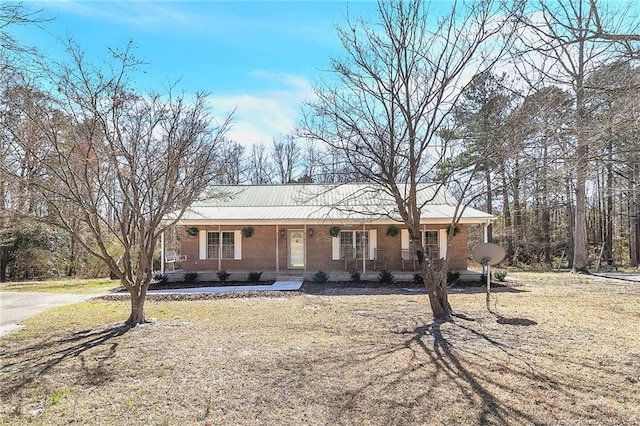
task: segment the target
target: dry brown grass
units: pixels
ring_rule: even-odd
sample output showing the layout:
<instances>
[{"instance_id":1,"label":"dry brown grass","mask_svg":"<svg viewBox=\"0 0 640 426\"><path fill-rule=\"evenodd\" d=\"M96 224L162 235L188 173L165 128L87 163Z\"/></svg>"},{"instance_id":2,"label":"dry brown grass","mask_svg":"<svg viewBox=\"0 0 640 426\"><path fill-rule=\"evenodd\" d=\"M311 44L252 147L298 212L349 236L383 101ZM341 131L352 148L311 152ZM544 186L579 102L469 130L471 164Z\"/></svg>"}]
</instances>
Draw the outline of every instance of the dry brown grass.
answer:
<instances>
[{"instance_id":1,"label":"dry brown grass","mask_svg":"<svg viewBox=\"0 0 640 426\"><path fill-rule=\"evenodd\" d=\"M522 285L496 294L492 303L499 315L484 312L484 293L456 293L451 296L453 307L477 318L474 322L459 320L438 325L429 322L425 295L298 296L285 298L261 298L179 302L148 302L148 315L158 321L123 333L114 322L126 318L127 302L94 301L55 310L26 322L26 331L1 341L2 421L6 424L112 424L116 425L292 424L425 424L429 425L474 424L640 424L640 284L561 274L519 274Z\"/></svg>"},{"instance_id":2,"label":"dry brown grass","mask_svg":"<svg viewBox=\"0 0 640 426\"><path fill-rule=\"evenodd\" d=\"M94 294L107 293L115 290L120 287L120 283L109 278L98 278L94 279L57 279L37 281L4 282L0 284L0 291L17 291L58 293L81 294Z\"/></svg>"}]
</instances>

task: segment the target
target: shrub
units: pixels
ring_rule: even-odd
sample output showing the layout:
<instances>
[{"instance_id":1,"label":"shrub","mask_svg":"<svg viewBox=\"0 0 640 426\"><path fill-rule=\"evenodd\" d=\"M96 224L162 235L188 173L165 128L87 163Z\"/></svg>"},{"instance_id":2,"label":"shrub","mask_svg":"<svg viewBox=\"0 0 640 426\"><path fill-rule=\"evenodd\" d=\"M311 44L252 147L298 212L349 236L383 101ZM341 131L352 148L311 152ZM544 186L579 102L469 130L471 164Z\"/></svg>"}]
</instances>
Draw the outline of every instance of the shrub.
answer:
<instances>
[{"instance_id":1,"label":"shrub","mask_svg":"<svg viewBox=\"0 0 640 426\"><path fill-rule=\"evenodd\" d=\"M158 272L154 275L154 279L157 283L162 284L166 284L168 279L167 275Z\"/></svg>"},{"instance_id":2,"label":"shrub","mask_svg":"<svg viewBox=\"0 0 640 426\"><path fill-rule=\"evenodd\" d=\"M413 280L414 284L419 285L424 285L424 280L421 274L417 273L414 276Z\"/></svg>"},{"instance_id":3,"label":"shrub","mask_svg":"<svg viewBox=\"0 0 640 426\"><path fill-rule=\"evenodd\" d=\"M351 281L357 283L361 281L361 275L359 271L353 271L351 275Z\"/></svg>"},{"instance_id":4,"label":"shrub","mask_svg":"<svg viewBox=\"0 0 640 426\"><path fill-rule=\"evenodd\" d=\"M220 281L224 283L229 277L231 275L225 271L227 270L222 270L217 272L217 276Z\"/></svg>"},{"instance_id":5,"label":"shrub","mask_svg":"<svg viewBox=\"0 0 640 426\"><path fill-rule=\"evenodd\" d=\"M497 269L493 271L493 277L499 281L504 282L507 275L507 270L503 269Z\"/></svg>"},{"instance_id":6,"label":"shrub","mask_svg":"<svg viewBox=\"0 0 640 426\"><path fill-rule=\"evenodd\" d=\"M263 272L250 272L248 275L248 281L255 283L259 281Z\"/></svg>"},{"instance_id":7,"label":"shrub","mask_svg":"<svg viewBox=\"0 0 640 426\"><path fill-rule=\"evenodd\" d=\"M324 283L328 281L329 277L326 273L320 270L319 270L313 275L312 280L316 283Z\"/></svg>"},{"instance_id":8,"label":"shrub","mask_svg":"<svg viewBox=\"0 0 640 426\"><path fill-rule=\"evenodd\" d=\"M188 284L192 284L198 281L198 273L196 272L186 272L184 275L184 282Z\"/></svg>"},{"instance_id":9,"label":"shrub","mask_svg":"<svg viewBox=\"0 0 640 426\"><path fill-rule=\"evenodd\" d=\"M385 284L389 284L393 283L394 277L389 271L383 270L383 272L382 270L378 276L378 278L379 282Z\"/></svg>"},{"instance_id":10,"label":"shrub","mask_svg":"<svg viewBox=\"0 0 640 426\"><path fill-rule=\"evenodd\" d=\"M456 271L448 271L447 274L447 283L452 284L456 282L457 282L460 277L460 272Z\"/></svg>"}]
</instances>

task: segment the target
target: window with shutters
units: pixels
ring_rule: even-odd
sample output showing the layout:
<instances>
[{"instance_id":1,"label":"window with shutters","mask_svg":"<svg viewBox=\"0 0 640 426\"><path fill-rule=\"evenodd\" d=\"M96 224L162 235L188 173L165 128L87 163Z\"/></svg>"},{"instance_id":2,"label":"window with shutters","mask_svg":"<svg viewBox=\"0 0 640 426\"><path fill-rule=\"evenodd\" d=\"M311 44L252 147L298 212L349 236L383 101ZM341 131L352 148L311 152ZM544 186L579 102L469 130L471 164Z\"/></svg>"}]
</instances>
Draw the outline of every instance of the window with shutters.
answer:
<instances>
[{"instance_id":1,"label":"window with shutters","mask_svg":"<svg viewBox=\"0 0 640 426\"><path fill-rule=\"evenodd\" d=\"M357 258L361 259L364 258L368 259L369 235L369 231L341 231L339 236L340 240L340 258L352 259Z\"/></svg>"},{"instance_id":2,"label":"window with shutters","mask_svg":"<svg viewBox=\"0 0 640 426\"><path fill-rule=\"evenodd\" d=\"M428 255L431 259L439 259L440 254L439 243L438 230L429 230L425 232L425 238L424 242L425 250Z\"/></svg>"},{"instance_id":3,"label":"window with shutters","mask_svg":"<svg viewBox=\"0 0 640 426\"><path fill-rule=\"evenodd\" d=\"M420 231L419 239L422 241L425 252L426 257L432 259L439 259L440 255L438 230L429 230L425 231ZM415 258L416 254L415 245L413 240L409 240L409 249L411 258Z\"/></svg>"},{"instance_id":4,"label":"window with shutters","mask_svg":"<svg viewBox=\"0 0 640 426\"><path fill-rule=\"evenodd\" d=\"M207 234L207 259L234 259L235 241L234 231L226 232L209 231Z\"/></svg>"}]
</instances>

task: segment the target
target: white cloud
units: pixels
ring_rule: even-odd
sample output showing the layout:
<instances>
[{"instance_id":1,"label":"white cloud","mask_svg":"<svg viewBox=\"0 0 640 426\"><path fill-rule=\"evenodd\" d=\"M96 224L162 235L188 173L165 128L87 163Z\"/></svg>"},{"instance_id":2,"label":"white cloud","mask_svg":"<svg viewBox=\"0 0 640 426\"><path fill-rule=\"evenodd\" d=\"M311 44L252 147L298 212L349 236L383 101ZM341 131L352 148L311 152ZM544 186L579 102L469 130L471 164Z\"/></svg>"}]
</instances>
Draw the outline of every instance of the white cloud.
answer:
<instances>
[{"instance_id":1,"label":"white cloud","mask_svg":"<svg viewBox=\"0 0 640 426\"><path fill-rule=\"evenodd\" d=\"M280 74L261 71L255 71L250 76L265 80L265 86L277 83L280 87L276 89L261 90L249 93L237 93L221 96L212 95L210 99L211 106L215 115L221 117L228 112L235 109L234 120L232 128L228 134L229 138L247 147L260 142L268 144L277 136L290 133L294 130L298 120L302 102L310 98L312 91L310 83L304 78L288 74Z\"/></svg>"},{"instance_id":2,"label":"white cloud","mask_svg":"<svg viewBox=\"0 0 640 426\"><path fill-rule=\"evenodd\" d=\"M162 1L151 2L147 1L132 1L124 2L102 1L90 1L58 0L47 3L47 9L54 11L69 13L94 20L127 25L141 29L156 31L166 31L172 29L177 30L187 28L192 29L206 25L201 15L187 11L177 5Z\"/></svg>"}]
</instances>

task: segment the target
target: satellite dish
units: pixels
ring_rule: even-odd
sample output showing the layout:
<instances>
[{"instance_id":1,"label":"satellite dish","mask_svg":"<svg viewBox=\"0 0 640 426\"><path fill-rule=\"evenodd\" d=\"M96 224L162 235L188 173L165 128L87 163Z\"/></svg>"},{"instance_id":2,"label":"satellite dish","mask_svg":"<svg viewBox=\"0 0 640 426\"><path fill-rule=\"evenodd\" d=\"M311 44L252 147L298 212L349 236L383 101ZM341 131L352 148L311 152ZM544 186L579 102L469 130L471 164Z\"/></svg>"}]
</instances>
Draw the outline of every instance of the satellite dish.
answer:
<instances>
[{"instance_id":1,"label":"satellite dish","mask_svg":"<svg viewBox=\"0 0 640 426\"><path fill-rule=\"evenodd\" d=\"M506 254L505 250L500 246L496 244L490 243L483 243L477 245L472 252L473 258L480 263L484 265L487 261L487 264L492 266L498 264L505 258Z\"/></svg>"}]
</instances>

